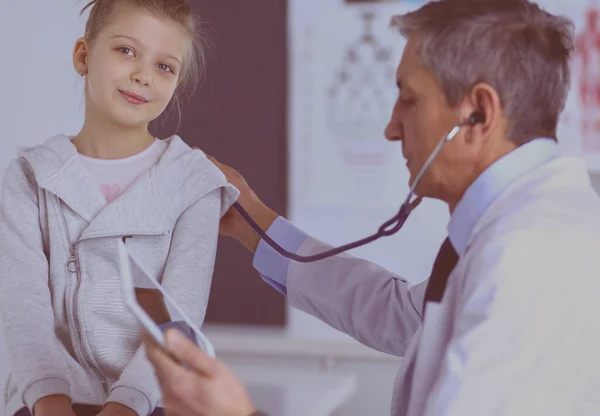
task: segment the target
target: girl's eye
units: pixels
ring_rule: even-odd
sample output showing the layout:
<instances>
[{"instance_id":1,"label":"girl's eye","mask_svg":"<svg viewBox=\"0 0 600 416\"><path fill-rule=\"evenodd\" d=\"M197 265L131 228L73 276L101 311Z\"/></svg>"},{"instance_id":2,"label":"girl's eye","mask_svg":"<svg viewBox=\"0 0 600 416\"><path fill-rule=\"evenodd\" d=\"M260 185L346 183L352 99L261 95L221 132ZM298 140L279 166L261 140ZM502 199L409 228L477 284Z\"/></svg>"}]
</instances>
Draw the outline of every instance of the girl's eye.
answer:
<instances>
[{"instance_id":1,"label":"girl's eye","mask_svg":"<svg viewBox=\"0 0 600 416\"><path fill-rule=\"evenodd\" d=\"M164 64L159 64L158 66L160 70L166 72L174 74L174 71L172 67L168 65Z\"/></svg>"},{"instance_id":2,"label":"girl's eye","mask_svg":"<svg viewBox=\"0 0 600 416\"><path fill-rule=\"evenodd\" d=\"M119 50L118 51L125 55L132 56L134 56L134 53L132 49L125 47L121 47L117 49Z\"/></svg>"}]
</instances>

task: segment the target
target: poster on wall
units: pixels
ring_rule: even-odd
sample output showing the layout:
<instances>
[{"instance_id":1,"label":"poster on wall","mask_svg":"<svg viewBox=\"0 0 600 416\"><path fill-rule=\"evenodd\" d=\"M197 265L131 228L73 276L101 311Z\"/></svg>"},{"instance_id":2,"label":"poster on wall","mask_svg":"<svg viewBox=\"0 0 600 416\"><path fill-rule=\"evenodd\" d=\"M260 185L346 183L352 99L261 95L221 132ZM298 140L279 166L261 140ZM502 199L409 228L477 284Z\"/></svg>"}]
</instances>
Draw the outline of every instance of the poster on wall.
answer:
<instances>
[{"instance_id":1,"label":"poster on wall","mask_svg":"<svg viewBox=\"0 0 600 416\"><path fill-rule=\"evenodd\" d=\"M388 143L383 136L396 96L395 71L405 45L404 39L389 25L391 16L415 10L426 2L419 0L354 1L350 0L291 0L289 17L290 43L290 107L289 122L291 182L290 203L291 212L304 206L365 208L390 211L398 206L407 190L408 173L402 158L400 143ZM560 145L566 153L585 157L591 172L600 172L600 0L543 0L538 3L551 12L568 16L576 25L576 51L573 63L572 89L559 126Z\"/></svg>"},{"instance_id":2,"label":"poster on wall","mask_svg":"<svg viewBox=\"0 0 600 416\"><path fill-rule=\"evenodd\" d=\"M391 15L407 12L420 6L422 1L318 1L314 2L303 0L291 8L291 86L290 121L292 184L292 198L304 204L330 206L376 207L380 209L398 207L400 194L406 189L394 189L408 180L408 173L402 161L400 144L387 142L383 134L397 95L395 84L395 72L405 44L404 40L390 25Z\"/></svg>"},{"instance_id":3,"label":"poster on wall","mask_svg":"<svg viewBox=\"0 0 600 416\"><path fill-rule=\"evenodd\" d=\"M561 119L560 138L573 144L578 153L583 154L592 173L600 173L600 3L596 0L580 0L574 3L570 2L557 2L547 9L569 17L576 24L575 50L572 68L572 85L568 104Z\"/></svg>"}]
</instances>

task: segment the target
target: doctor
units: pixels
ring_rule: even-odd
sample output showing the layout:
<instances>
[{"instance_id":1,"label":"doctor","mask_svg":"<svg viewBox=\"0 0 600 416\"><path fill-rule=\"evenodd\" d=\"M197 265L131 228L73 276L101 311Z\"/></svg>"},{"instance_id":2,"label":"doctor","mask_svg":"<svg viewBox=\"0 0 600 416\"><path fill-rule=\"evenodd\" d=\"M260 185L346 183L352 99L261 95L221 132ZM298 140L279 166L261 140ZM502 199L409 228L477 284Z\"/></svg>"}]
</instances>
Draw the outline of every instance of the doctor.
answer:
<instances>
[{"instance_id":1,"label":"doctor","mask_svg":"<svg viewBox=\"0 0 600 416\"><path fill-rule=\"evenodd\" d=\"M549 14L528 0L443 0L429 3L418 10L392 19L393 25L408 41L397 71L398 98L385 133L388 140L401 142L412 180L441 138L454 126L479 112L479 122L467 126L443 148L417 188L418 195L446 201L451 213L447 239L442 243L429 279L416 286L370 262L344 255L309 264L291 262L278 254L257 237L234 210L223 218L221 232L238 240L254 253L254 265L266 282L288 297L289 304L314 316L376 350L405 357L394 388L391 415L427 416L600 415L600 260L600 200L592 188L584 162L559 155L557 147L557 123L567 97L573 29L568 20ZM188 368L177 365L150 342L147 349L164 392L166 408L174 415L248 416L256 410L239 382L223 363L210 359L175 332L167 334L171 350ZM264 205L235 170L220 164L228 179L241 191L240 202L272 238L289 250L304 255L321 252L329 247L303 233Z\"/></svg>"}]
</instances>

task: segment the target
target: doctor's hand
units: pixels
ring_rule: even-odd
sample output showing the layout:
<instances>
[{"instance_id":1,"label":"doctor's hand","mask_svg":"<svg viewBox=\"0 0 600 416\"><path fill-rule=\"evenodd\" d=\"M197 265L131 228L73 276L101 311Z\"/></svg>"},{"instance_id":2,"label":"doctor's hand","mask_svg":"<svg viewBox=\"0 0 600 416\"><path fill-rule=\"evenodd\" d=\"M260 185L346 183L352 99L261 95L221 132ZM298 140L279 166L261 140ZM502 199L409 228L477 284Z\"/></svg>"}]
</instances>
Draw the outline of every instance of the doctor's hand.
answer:
<instances>
[{"instance_id":1,"label":"doctor's hand","mask_svg":"<svg viewBox=\"0 0 600 416\"><path fill-rule=\"evenodd\" d=\"M165 332L168 349L179 363L175 361L168 355L148 336L144 337L147 355L154 367L162 392L166 416L250 416L255 414L256 410L242 384L224 364L208 356L184 335L179 330L171 329Z\"/></svg>"},{"instance_id":2,"label":"doctor's hand","mask_svg":"<svg viewBox=\"0 0 600 416\"><path fill-rule=\"evenodd\" d=\"M216 160L212 156L207 155L210 161L214 163L224 174L228 182L234 186L241 192L238 201L242 206L265 232L277 218L279 215L264 204L250 187L243 176L233 168ZM260 241L260 237L256 233L245 221L236 209L231 207L221 220L220 227L220 234L234 238L244 245L247 249L254 253Z\"/></svg>"}]
</instances>

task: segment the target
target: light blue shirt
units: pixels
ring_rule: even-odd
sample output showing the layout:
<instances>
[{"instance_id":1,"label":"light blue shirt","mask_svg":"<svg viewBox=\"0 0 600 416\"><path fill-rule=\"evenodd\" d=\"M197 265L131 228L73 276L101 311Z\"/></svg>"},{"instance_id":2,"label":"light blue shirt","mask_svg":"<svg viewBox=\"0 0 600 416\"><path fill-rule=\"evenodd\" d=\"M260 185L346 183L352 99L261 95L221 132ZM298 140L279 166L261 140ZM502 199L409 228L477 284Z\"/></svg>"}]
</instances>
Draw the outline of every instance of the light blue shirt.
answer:
<instances>
[{"instance_id":1,"label":"light blue shirt","mask_svg":"<svg viewBox=\"0 0 600 416\"><path fill-rule=\"evenodd\" d=\"M455 208L448 226L449 238L458 254L462 253L477 223L490 204L515 180L530 171L535 169L557 157L559 153L556 142L548 138L541 138L526 143L498 160L488 167L469 187ZM254 267L261 275L264 281L283 294L287 294L286 281L290 260L277 252L261 239L254 257ZM271 226L267 232L270 237L288 251L296 252L309 236L298 229L285 219L280 216Z\"/></svg>"},{"instance_id":2,"label":"light blue shirt","mask_svg":"<svg viewBox=\"0 0 600 416\"><path fill-rule=\"evenodd\" d=\"M471 184L455 208L448 226L448 234L451 242L457 253L462 253L477 223L490 204L514 181L528 172L552 160L558 156L558 144L551 139L541 138L529 142L519 147L493 163Z\"/></svg>"}]
</instances>

